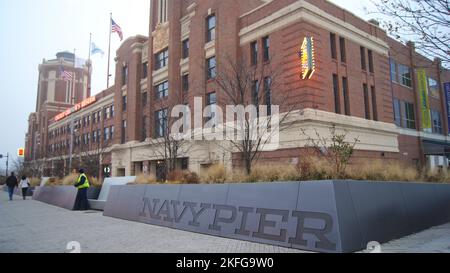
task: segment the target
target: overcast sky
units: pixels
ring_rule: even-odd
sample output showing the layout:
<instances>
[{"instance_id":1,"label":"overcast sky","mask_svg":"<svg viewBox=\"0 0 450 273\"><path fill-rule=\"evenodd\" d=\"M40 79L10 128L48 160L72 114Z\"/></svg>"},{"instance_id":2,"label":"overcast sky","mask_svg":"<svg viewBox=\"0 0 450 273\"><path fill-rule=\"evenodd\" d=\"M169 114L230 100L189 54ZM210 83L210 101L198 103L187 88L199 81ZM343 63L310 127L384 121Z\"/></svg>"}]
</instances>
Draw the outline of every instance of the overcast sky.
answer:
<instances>
[{"instance_id":1,"label":"overcast sky","mask_svg":"<svg viewBox=\"0 0 450 273\"><path fill-rule=\"evenodd\" d=\"M106 53L103 58L99 55L93 57L92 93L96 94L106 88L107 51L109 28L109 13L113 12L113 18L123 29L125 38L139 34L148 36L149 8L150 0L3 0L0 3L0 35L1 39L0 50L0 129L0 154L11 153L15 158L18 147L23 147L29 113L35 111L38 75L38 66L44 59L54 59L57 52L66 50L72 52L75 48L78 57L87 58L89 49L89 33L93 33L93 41ZM360 16L365 17L364 6L370 4L369 0L356 1L352 0L331 0L335 3ZM120 44L118 36L114 34L111 49L114 53ZM5 159L0 159L0 169L4 169Z\"/></svg>"}]
</instances>

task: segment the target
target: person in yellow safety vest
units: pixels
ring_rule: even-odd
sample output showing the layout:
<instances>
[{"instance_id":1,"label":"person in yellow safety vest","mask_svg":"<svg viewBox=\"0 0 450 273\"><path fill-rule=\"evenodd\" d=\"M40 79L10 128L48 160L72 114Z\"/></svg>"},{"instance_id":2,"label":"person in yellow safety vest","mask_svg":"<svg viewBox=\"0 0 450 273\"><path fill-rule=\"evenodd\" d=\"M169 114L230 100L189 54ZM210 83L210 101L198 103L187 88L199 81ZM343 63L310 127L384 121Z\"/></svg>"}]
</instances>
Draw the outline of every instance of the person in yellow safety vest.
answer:
<instances>
[{"instance_id":1,"label":"person in yellow safety vest","mask_svg":"<svg viewBox=\"0 0 450 273\"><path fill-rule=\"evenodd\" d=\"M80 169L78 178L76 184L74 185L78 190L75 202L74 209L74 210L78 211L82 211L89 210L90 208L87 196L87 192L89 187L90 187L89 181L83 169Z\"/></svg>"}]
</instances>

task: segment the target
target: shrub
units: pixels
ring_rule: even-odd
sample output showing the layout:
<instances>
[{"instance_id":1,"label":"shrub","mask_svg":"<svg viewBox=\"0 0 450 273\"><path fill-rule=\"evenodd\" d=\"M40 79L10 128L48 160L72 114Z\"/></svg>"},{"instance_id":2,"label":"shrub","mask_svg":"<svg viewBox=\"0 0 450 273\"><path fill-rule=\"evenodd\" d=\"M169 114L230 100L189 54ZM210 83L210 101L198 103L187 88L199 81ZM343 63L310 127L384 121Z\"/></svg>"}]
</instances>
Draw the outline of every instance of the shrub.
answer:
<instances>
[{"instance_id":1,"label":"shrub","mask_svg":"<svg viewBox=\"0 0 450 273\"><path fill-rule=\"evenodd\" d=\"M53 177L49 178L49 179L46 185L47 186L58 186L62 185L62 181L58 178L54 177Z\"/></svg>"},{"instance_id":2,"label":"shrub","mask_svg":"<svg viewBox=\"0 0 450 273\"><path fill-rule=\"evenodd\" d=\"M183 172L183 177L181 182L187 184L196 184L200 183L200 178L197 173L188 171L184 171L186 172Z\"/></svg>"},{"instance_id":3,"label":"shrub","mask_svg":"<svg viewBox=\"0 0 450 273\"><path fill-rule=\"evenodd\" d=\"M332 165L329 164L328 161L322 158L312 156L310 157L301 158L299 164L299 172L300 180L304 181L313 180L317 180L336 179L340 176L335 170Z\"/></svg>"},{"instance_id":4,"label":"shrub","mask_svg":"<svg viewBox=\"0 0 450 273\"><path fill-rule=\"evenodd\" d=\"M150 175L141 174L137 176L134 182L128 183L129 185L132 184L144 185L147 184L155 184L157 183L157 179L154 176Z\"/></svg>"},{"instance_id":5,"label":"shrub","mask_svg":"<svg viewBox=\"0 0 450 273\"><path fill-rule=\"evenodd\" d=\"M74 185L76 183L79 176L78 174L74 173L73 173L69 175L64 177L62 180L62 185L71 186L69 185Z\"/></svg>"},{"instance_id":6,"label":"shrub","mask_svg":"<svg viewBox=\"0 0 450 273\"><path fill-rule=\"evenodd\" d=\"M450 181L450 175L447 169L437 169L437 170L430 171L432 170L424 170L422 171L421 178L425 181L439 183L449 183Z\"/></svg>"},{"instance_id":7,"label":"shrub","mask_svg":"<svg viewBox=\"0 0 450 273\"><path fill-rule=\"evenodd\" d=\"M41 182L41 179L39 178L33 177L29 179L30 181L30 183L31 187L35 187L40 186Z\"/></svg>"},{"instance_id":8,"label":"shrub","mask_svg":"<svg viewBox=\"0 0 450 273\"><path fill-rule=\"evenodd\" d=\"M222 164L217 164L210 167L202 173L201 178L202 179L200 179L202 183L224 183L228 181L229 180L225 166Z\"/></svg>"},{"instance_id":9,"label":"shrub","mask_svg":"<svg viewBox=\"0 0 450 273\"><path fill-rule=\"evenodd\" d=\"M183 176L183 171L179 170L175 170L173 171L172 171L168 174L167 181L174 182L182 182L183 180L184 174Z\"/></svg>"}]
</instances>

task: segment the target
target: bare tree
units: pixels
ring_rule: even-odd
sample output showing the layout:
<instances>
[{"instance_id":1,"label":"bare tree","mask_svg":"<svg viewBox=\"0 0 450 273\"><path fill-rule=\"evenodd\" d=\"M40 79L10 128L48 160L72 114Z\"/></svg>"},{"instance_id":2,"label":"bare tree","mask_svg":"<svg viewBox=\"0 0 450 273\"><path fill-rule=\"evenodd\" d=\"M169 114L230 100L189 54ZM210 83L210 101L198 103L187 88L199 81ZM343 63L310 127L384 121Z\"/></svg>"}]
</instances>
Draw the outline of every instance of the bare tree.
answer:
<instances>
[{"instance_id":1,"label":"bare tree","mask_svg":"<svg viewBox=\"0 0 450 273\"><path fill-rule=\"evenodd\" d=\"M224 146L223 148L233 152L238 151L242 158L246 173L250 174L254 165L259 159L263 151L272 139L274 135L287 128L284 123L294 109L294 104L289 105L289 92L283 94L281 86L281 80L282 70L280 66L275 64L273 56L267 63L257 66L253 66L248 63L245 58L238 58L235 60L229 56L227 56L217 70L215 81L221 93L225 95L226 99L225 103L237 106L242 106L247 109L248 106L255 106L256 114L246 113L237 118L231 128L226 128L226 130L232 129L238 137L231 139L227 138L225 143L231 143L230 147ZM278 106L280 110L279 113L272 114L273 106ZM225 123L225 127L229 127L229 123Z\"/></svg>"},{"instance_id":2,"label":"bare tree","mask_svg":"<svg viewBox=\"0 0 450 273\"><path fill-rule=\"evenodd\" d=\"M348 140L347 136L348 132L346 131L340 133L336 132L336 127L334 124L330 129L330 133L329 137L321 135L315 128L315 136L313 137L309 136L304 130L301 131L302 135L307 136L307 147L314 149L317 154L323 156L333 168L337 179L341 179L345 177L345 173L350 160L353 155L355 150L355 146L360 142L359 138L355 138L352 140Z\"/></svg>"},{"instance_id":3,"label":"bare tree","mask_svg":"<svg viewBox=\"0 0 450 273\"><path fill-rule=\"evenodd\" d=\"M441 59L444 66L450 65L450 2L447 0L372 0L377 9L377 13L384 15L384 26L389 33L396 38L405 42L412 41L415 43L417 49L429 57L437 57Z\"/></svg>"},{"instance_id":4,"label":"bare tree","mask_svg":"<svg viewBox=\"0 0 450 273\"><path fill-rule=\"evenodd\" d=\"M107 151L109 142L111 139L108 134L108 139L105 138L101 133L98 137L97 141L89 141L89 143L83 143L81 144L77 154L80 156L80 165L82 165L86 173L95 177L100 177L100 175L103 158Z\"/></svg>"},{"instance_id":5,"label":"bare tree","mask_svg":"<svg viewBox=\"0 0 450 273\"><path fill-rule=\"evenodd\" d=\"M155 130L149 140L150 145L152 148L148 150L151 152L153 157L155 157L159 160L164 162L165 166L164 171L164 175L167 180L170 174L176 170L177 163L182 155L187 153L191 146L190 138L183 137L183 131L172 131L172 128L175 122L189 118L189 112L180 113L180 116L173 117L172 112L183 108L177 108L184 105L182 92L172 94L162 95L156 99L155 108L159 110L154 114L155 124Z\"/></svg>"}]
</instances>

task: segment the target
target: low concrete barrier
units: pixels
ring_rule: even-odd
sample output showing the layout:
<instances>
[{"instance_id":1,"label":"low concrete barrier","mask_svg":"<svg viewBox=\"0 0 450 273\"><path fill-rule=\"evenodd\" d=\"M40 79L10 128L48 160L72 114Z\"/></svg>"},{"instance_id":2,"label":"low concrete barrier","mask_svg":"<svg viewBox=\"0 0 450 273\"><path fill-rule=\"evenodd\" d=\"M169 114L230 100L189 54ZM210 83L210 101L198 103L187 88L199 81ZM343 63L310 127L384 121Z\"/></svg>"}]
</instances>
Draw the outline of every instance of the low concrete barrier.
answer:
<instances>
[{"instance_id":1,"label":"low concrete barrier","mask_svg":"<svg viewBox=\"0 0 450 273\"><path fill-rule=\"evenodd\" d=\"M318 252L352 252L364 249L370 241L382 243L418 232L450 221L450 185L388 182L334 181L314 181L312 182L297 182L242 184L196 185L159 185L111 186L103 215L122 219L206 234Z\"/></svg>"},{"instance_id":2,"label":"low concrete barrier","mask_svg":"<svg viewBox=\"0 0 450 273\"><path fill-rule=\"evenodd\" d=\"M35 200L66 209L73 210L74 208L77 193L77 189L73 186L45 186L43 187L36 187L33 196L33 200ZM97 196L101 189L94 187L88 188L88 196L94 197Z\"/></svg>"},{"instance_id":3,"label":"low concrete barrier","mask_svg":"<svg viewBox=\"0 0 450 273\"><path fill-rule=\"evenodd\" d=\"M92 209L103 211L111 186L124 185L128 184L126 183L134 182L136 178L135 176L131 176L129 177L118 177L106 178L103 183L102 186L101 190L98 196L94 198L89 197L89 202Z\"/></svg>"}]
</instances>

